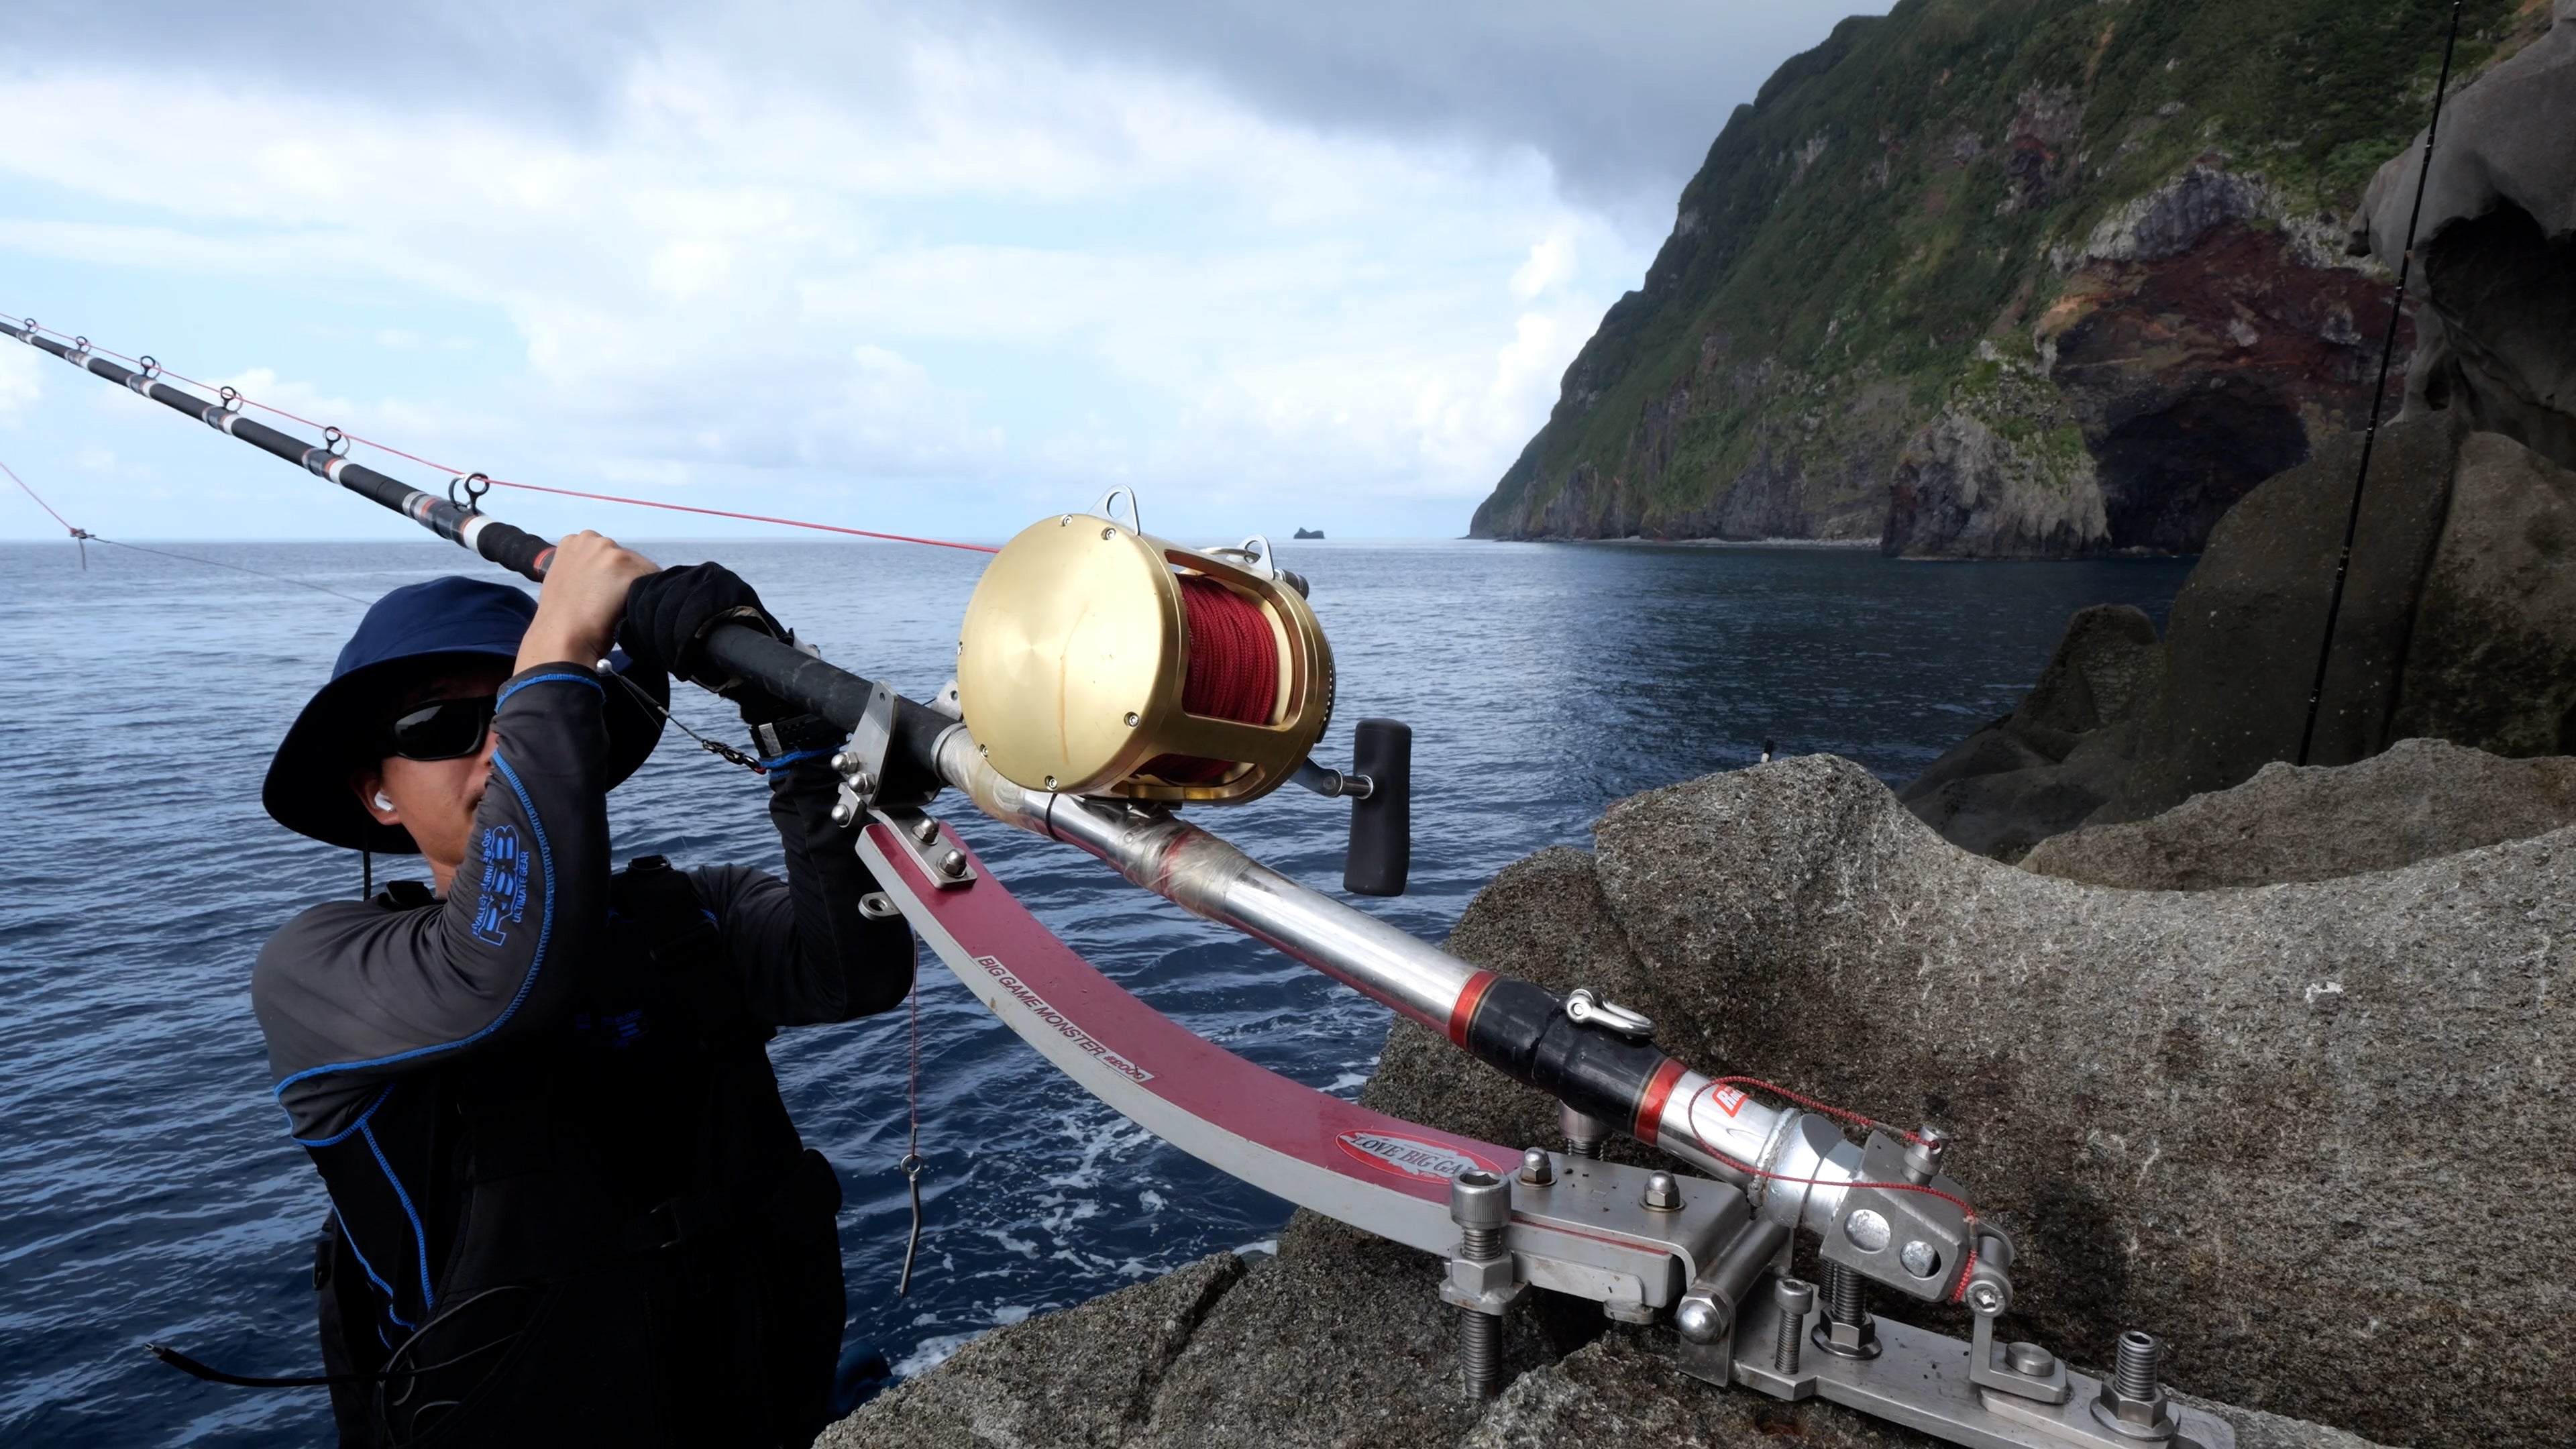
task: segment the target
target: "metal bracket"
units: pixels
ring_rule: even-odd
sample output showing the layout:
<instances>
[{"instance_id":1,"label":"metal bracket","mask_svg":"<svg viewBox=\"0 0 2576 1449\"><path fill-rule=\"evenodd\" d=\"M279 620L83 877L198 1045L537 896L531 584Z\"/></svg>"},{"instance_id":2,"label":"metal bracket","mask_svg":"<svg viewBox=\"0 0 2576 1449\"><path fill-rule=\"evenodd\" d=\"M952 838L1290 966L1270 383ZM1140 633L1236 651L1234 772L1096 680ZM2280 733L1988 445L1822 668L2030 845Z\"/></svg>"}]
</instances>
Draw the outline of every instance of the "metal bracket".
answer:
<instances>
[{"instance_id":1,"label":"metal bracket","mask_svg":"<svg viewBox=\"0 0 2576 1449\"><path fill-rule=\"evenodd\" d=\"M1846 1192L1832 1228L1824 1233L1819 1253L1828 1263L1837 1263L1925 1302L1942 1302L1956 1284L1970 1244L1963 1186L1943 1175L1918 1184L1929 1191L1870 1186L1874 1183L1900 1184L1919 1181L1908 1171L1904 1148L1889 1134L1873 1131L1864 1146L1858 1178Z\"/></svg>"},{"instance_id":2,"label":"metal bracket","mask_svg":"<svg viewBox=\"0 0 2576 1449\"><path fill-rule=\"evenodd\" d=\"M1549 1181L1537 1184L1524 1175L1515 1185L1505 1245L1518 1261L1520 1277L1530 1284L1599 1302L1614 1322L1647 1323L1680 1300L1687 1284L1701 1275L1751 1218L1744 1194L1729 1185L1693 1177L1678 1177L1679 1208L1652 1211L1641 1204L1650 1170L1565 1154L1548 1154Z\"/></svg>"},{"instance_id":3,"label":"metal bracket","mask_svg":"<svg viewBox=\"0 0 2576 1449\"><path fill-rule=\"evenodd\" d=\"M958 889L973 883L977 874L960 843L939 820L914 807L873 808L868 814L874 819L890 827L927 878L940 890Z\"/></svg>"},{"instance_id":4,"label":"metal bracket","mask_svg":"<svg viewBox=\"0 0 2576 1449\"><path fill-rule=\"evenodd\" d=\"M1122 486L1112 488L1105 492L1088 512L1117 524L1118 520L1113 510L1116 500L1123 496L1127 503L1127 520L1125 526L1131 534L1142 536L1141 514L1138 496L1133 489Z\"/></svg>"},{"instance_id":5,"label":"metal bracket","mask_svg":"<svg viewBox=\"0 0 2576 1449\"><path fill-rule=\"evenodd\" d=\"M2039 1344L2023 1341L1999 1346L1995 1340L1995 1315L1976 1313L1969 1357L1969 1380L1982 1389L2054 1405L2067 1403L2073 1395L2064 1361Z\"/></svg>"},{"instance_id":6,"label":"metal bracket","mask_svg":"<svg viewBox=\"0 0 2576 1449\"><path fill-rule=\"evenodd\" d=\"M1245 538L1240 544L1231 546L1213 546L1202 551L1235 561L1246 570L1266 579L1278 579L1281 575L1271 557L1271 545L1265 536L1253 535Z\"/></svg>"},{"instance_id":7,"label":"metal bracket","mask_svg":"<svg viewBox=\"0 0 2576 1449\"><path fill-rule=\"evenodd\" d=\"M1882 1317L1876 1321L1884 1352L1866 1360L1811 1353L1802 1356L1795 1372L1784 1374L1772 1367L1770 1351L1779 1312L1768 1293L1749 1294L1736 1330L1732 1381L1782 1400L1820 1397L1973 1449L2140 1449L2142 1441L2098 1425L2089 1408L2100 1381L2068 1372L2069 1400L2053 1404L1982 1388L1972 1381L1973 1345ZM2234 1428L2208 1412L2176 1405L2178 1431L2164 1443L2170 1449L2235 1449Z\"/></svg>"}]
</instances>

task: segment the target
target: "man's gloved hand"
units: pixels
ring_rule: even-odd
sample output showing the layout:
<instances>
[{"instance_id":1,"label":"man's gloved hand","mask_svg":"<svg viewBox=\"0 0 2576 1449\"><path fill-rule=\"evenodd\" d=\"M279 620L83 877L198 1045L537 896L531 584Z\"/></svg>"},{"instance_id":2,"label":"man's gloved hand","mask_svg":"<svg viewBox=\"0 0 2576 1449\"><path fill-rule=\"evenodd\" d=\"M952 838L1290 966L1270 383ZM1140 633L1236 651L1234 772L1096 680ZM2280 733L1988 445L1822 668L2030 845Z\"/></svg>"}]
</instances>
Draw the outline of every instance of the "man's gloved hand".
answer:
<instances>
[{"instance_id":1,"label":"man's gloved hand","mask_svg":"<svg viewBox=\"0 0 2576 1449\"><path fill-rule=\"evenodd\" d=\"M629 655L645 666L659 668L731 698L739 705L747 722L760 723L794 713L793 708L760 689L709 667L704 658L703 638L718 624L741 623L778 637L787 633L764 608L752 587L723 565L710 562L662 570L634 581L628 593L617 636Z\"/></svg>"}]
</instances>

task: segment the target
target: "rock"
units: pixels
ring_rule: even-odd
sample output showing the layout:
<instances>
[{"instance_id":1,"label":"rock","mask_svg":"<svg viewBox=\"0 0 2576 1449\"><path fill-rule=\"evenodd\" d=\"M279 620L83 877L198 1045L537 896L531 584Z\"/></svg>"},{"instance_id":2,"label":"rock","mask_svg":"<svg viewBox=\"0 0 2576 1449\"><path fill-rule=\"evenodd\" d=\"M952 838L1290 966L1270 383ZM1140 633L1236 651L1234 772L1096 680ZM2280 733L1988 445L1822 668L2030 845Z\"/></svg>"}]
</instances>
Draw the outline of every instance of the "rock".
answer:
<instances>
[{"instance_id":1,"label":"rock","mask_svg":"<svg viewBox=\"0 0 2576 1449\"><path fill-rule=\"evenodd\" d=\"M2106 550L2109 536L2102 493L2091 459L2080 447L2053 448L2046 434L2016 442L1955 403L1909 443L1897 460L1882 551L1894 557L2072 558Z\"/></svg>"},{"instance_id":2,"label":"rock","mask_svg":"<svg viewBox=\"0 0 2576 1449\"><path fill-rule=\"evenodd\" d=\"M2423 584L2390 729L2404 735L2435 736L2511 756L2576 753L2576 474L2496 433L2475 433L2462 445L2449 513Z\"/></svg>"},{"instance_id":3,"label":"rock","mask_svg":"<svg viewBox=\"0 0 2576 1449\"><path fill-rule=\"evenodd\" d=\"M2564 467L2576 468L2576 270L2576 151L2567 142L2576 125L2576 0L2558 0L2549 32L2463 88L2445 108L2416 232L2426 317L2408 381L2410 410L2451 407L2465 414L2469 428L2505 434ZM2357 239L2392 271L2404 254L2423 163L2422 134L2382 166L2364 195Z\"/></svg>"},{"instance_id":4,"label":"rock","mask_svg":"<svg viewBox=\"0 0 2576 1449\"><path fill-rule=\"evenodd\" d=\"M1456 1365L1455 1311L1437 1302L1438 1261L1313 1214L1299 1213L1281 1235L1278 1258L1248 1276L1212 1313L1166 1377L1149 1422L1127 1443L1158 1449L1244 1444L1299 1449L1366 1444L1398 1448L1455 1444L1475 1422L1476 1408L1462 1400ZM1552 1357L1537 1314L1515 1315L1505 1342L1505 1367L1516 1373Z\"/></svg>"},{"instance_id":5,"label":"rock","mask_svg":"<svg viewBox=\"0 0 2576 1449\"><path fill-rule=\"evenodd\" d=\"M2369 757L2401 737L2440 738L2507 757L2576 753L2576 519L2576 475L2497 433L2456 434L2453 420L2439 414L2383 428L2375 451L2309 762L2338 765ZM2297 759L2360 442L2352 438L2255 491L2223 523L2172 607L2161 690L2141 721L2136 763L2093 824L2142 821L2197 794L2241 784L2268 762Z\"/></svg>"},{"instance_id":6,"label":"rock","mask_svg":"<svg viewBox=\"0 0 2576 1449\"><path fill-rule=\"evenodd\" d=\"M1958 847L2000 859L2016 859L2040 840L2077 827L2111 798L2129 769L2136 738L2134 720L2159 687L2162 659L2152 622L2130 606L2096 606L2075 614L2060 645L2035 686L2013 713L1974 733L1902 789L1899 799Z\"/></svg>"},{"instance_id":7,"label":"rock","mask_svg":"<svg viewBox=\"0 0 2576 1449\"><path fill-rule=\"evenodd\" d=\"M2541 835L2576 823L2576 759L2557 757L2514 760L2427 739L2410 739L2369 760L2338 768L2268 764L2244 785L2199 796L2144 822L2089 827L2043 841L2019 862L2025 870L2092 885L2141 890L2198 890L2327 879L2389 869L2488 845Z\"/></svg>"},{"instance_id":8,"label":"rock","mask_svg":"<svg viewBox=\"0 0 2576 1449\"><path fill-rule=\"evenodd\" d=\"M2100 1364L2120 1328L2146 1326L2168 1338L2173 1379L2194 1392L2402 1443L2456 1445L2553 1441L2576 1400L2561 1338L2500 1327L2561 1322L2576 1304L2567 1274L2506 1267L2522 1244L2555 1243L2572 1176L2555 1126L2569 1109L2567 943L2576 939L2576 836L2564 831L2341 880L2189 894L2097 889L2009 868L1949 848L1855 764L1814 756L1681 784L1614 804L1597 827L1599 898L1610 925L1658 983L1659 1040L1702 1068L1746 1073L1887 1118L1933 1120L1957 1132L1953 1168L2022 1244L2015 1330ZM1489 918L1480 900L1459 935L1484 947L1545 936Z\"/></svg>"},{"instance_id":9,"label":"rock","mask_svg":"<svg viewBox=\"0 0 2576 1449\"><path fill-rule=\"evenodd\" d=\"M2362 441L2350 435L2327 443L2310 461L2255 488L2221 521L2169 613L2160 687L2141 717L2136 763L2093 824L2142 820L2199 793L2239 785L2267 762L2297 758ZM2385 426L2377 439L2335 637L2311 763L2342 764L2370 756L2401 736L2391 730L2425 579L2450 512L2457 443L2451 422L2439 416Z\"/></svg>"},{"instance_id":10,"label":"rock","mask_svg":"<svg viewBox=\"0 0 2576 1449\"><path fill-rule=\"evenodd\" d=\"M1208 1313L1244 1277L1244 1264L1231 1253L1221 1253L1151 1281L995 1332L968 1344L933 1372L901 1383L824 1432L816 1449L869 1449L890 1444L915 1449L965 1449L970 1446L1125 1444L1152 1408L1156 1387Z\"/></svg>"}]
</instances>

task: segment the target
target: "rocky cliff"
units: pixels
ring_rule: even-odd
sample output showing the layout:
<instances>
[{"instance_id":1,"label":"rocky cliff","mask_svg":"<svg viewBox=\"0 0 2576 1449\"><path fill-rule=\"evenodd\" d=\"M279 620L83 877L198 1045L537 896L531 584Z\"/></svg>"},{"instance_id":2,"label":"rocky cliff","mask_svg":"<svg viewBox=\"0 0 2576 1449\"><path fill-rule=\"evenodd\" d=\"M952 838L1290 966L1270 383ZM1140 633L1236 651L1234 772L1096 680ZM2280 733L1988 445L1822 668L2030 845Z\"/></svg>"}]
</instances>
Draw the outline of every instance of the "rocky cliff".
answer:
<instances>
[{"instance_id":1,"label":"rocky cliff","mask_svg":"<svg viewBox=\"0 0 2576 1449\"><path fill-rule=\"evenodd\" d=\"M2197 552L2219 516L2250 488L2364 419L2388 312L2386 273L2346 253L2345 232L2373 170L2419 122L2440 59L2441 6L2354 6L2341 0L1904 0L1886 18L1846 20L1824 45L1785 64L1718 136L1641 288L1615 303L1571 368L1552 416L1473 517L1478 537L1872 538L1906 556L2065 557L2125 550ZM2528 39L2549 19L2541 0L2472 0L2461 49L2464 74Z\"/></svg>"},{"instance_id":2,"label":"rocky cliff","mask_svg":"<svg viewBox=\"0 0 2576 1449\"><path fill-rule=\"evenodd\" d=\"M2445 116L2419 213L2415 195L2423 166L2421 137L2378 168L2358 213L2350 245L2393 267L2413 230L2424 342L2407 374L2404 412L2371 435L2339 434L2321 441L2310 458L2253 488L2210 532L2204 554L2175 601L2166 639L2154 641L2142 615L2106 634L2091 610L2075 619L2055 664L2020 708L1963 742L1902 792L1907 803L1957 845L2008 860L2068 828L2142 821L2285 760L2333 766L2370 758L2400 739L2440 740L2511 758L2576 754L2576 457L2576 88L2576 0L2555 0L2555 25L2459 91ZM2066 694L2066 681L2116 667L2153 685L2104 697Z\"/></svg>"}]
</instances>

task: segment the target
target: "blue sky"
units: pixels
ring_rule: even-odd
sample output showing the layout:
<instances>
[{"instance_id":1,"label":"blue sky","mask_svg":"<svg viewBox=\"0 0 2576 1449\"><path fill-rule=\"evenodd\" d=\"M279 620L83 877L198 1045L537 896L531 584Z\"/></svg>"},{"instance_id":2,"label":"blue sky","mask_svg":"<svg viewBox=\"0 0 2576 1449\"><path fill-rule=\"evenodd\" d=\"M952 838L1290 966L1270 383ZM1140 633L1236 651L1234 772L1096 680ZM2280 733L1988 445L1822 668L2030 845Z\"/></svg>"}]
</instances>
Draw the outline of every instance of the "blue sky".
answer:
<instances>
[{"instance_id":1,"label":"blue sky","mask_svg":"<svg viewBox=\"0 0 2576 1449\"><path fill-rule=\"evenodd\" d=\"M1670 228L1674 198L1732 108L1848 5L1425 3L961 0L948 6L421 3L397 8L292 0L213 15L197 6L14 0L0 26L0 308L452 465L533 482L906 532L989 539L1121 484L1141 491L1151 528L1191 538L1320 526L1339 536L1451 536L1544 418L1565 364ZM0 457L83 527L137 539L397 536L406 525L27 348L0 346ZM717 536L730 526L517 495L504 514L535 529ZM0 538L60 535L24 498L0 501Z\"/></svg>"}]
</instances>

